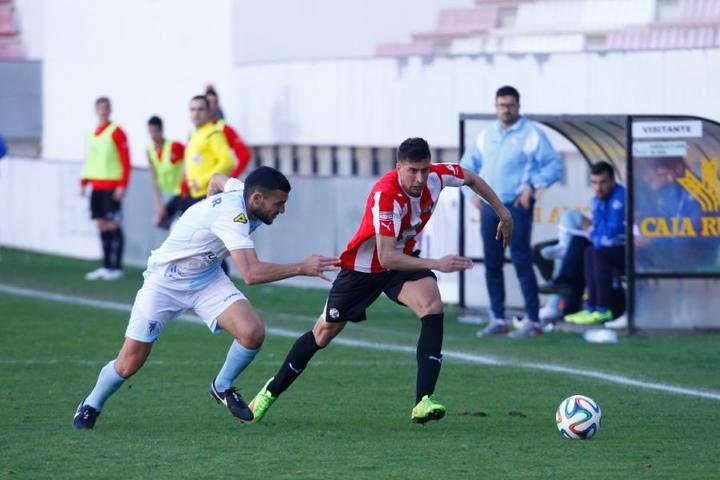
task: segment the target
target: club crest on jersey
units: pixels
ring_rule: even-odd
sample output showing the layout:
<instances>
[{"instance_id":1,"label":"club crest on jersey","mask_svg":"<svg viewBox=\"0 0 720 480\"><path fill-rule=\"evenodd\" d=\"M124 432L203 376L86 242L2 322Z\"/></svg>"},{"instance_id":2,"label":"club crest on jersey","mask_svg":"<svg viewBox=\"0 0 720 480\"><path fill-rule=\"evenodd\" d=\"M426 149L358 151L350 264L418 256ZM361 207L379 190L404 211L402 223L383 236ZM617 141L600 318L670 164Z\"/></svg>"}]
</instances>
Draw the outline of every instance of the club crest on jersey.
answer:
<instances>
[{"instance_id":1,"label":"club crest on jersey","mask_svg":"<svg viewBox=\"0 0 720 480\"><path fill-rule=\"evenodd\" d=\"M233 222L245 224L249 221L244 213L240 213L234 217Z\"/></svg>"},{"instance_id":2,"label":"club crest on jersey","mask_svg":"<svg viewBox=\"0 0 720 480\"><path fill-rule=\"evenodd\" d=\"M150 335L154 335L157 331L159 326L158 322L153 321L148 323L147 330L147 334Z\"/></svg>"}]
</instances>

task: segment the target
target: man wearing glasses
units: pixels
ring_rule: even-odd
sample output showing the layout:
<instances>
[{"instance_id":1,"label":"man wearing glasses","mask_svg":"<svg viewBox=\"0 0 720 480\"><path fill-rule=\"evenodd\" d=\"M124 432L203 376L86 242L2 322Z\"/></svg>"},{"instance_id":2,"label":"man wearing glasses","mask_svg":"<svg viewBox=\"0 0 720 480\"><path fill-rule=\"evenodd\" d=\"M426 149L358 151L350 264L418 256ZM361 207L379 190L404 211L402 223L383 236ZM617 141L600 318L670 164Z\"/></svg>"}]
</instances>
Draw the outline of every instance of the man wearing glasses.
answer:
<instances>
[{"instance_id":1,"label":"man wearing glasses","mask_svg":"<svg viewBox=\"0 0 720 480\"><path fill-rule=\"evenodd\" d=\"M475 142L469 145L461 160L461 166L481 176L497 194L511 213L515 228L510 247L510 255L518 277L529 322L524 322L522 327L512 332L511 337L522 338L541 335L543 331L539 319L539 303L537 282L532 265L531 236L535 198L539 191L550 186L562 177L564 169L561 160L550 144L546 136L536 125L519 114L519 93L513 86L504 86L496 91L495 107L498 120L480 132ZM481 336L504 335L509 333L509 323L505 318L505 294L503 268L504 258L504 246L494 237L499 220L493 209L489 208L476 196L471 196L471 201L481 212L481 234L484 246L484 261L487 287L491 305L491 321L485 329L477 333Z\"/></svg>"}]
</instances>

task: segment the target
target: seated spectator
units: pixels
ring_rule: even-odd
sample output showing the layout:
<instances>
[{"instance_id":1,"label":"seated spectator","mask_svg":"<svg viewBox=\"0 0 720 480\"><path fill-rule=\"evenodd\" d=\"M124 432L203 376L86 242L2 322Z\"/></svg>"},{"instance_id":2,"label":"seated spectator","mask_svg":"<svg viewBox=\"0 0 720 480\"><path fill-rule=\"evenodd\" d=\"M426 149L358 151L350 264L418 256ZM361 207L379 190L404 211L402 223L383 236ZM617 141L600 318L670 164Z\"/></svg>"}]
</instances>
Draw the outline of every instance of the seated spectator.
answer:
<instances>
[{"instance_id":1,"label":"seated spectator","mask_svg":"<svg viewBox=\"0 0 720 480\"><path fill-rule=\"evenodd\" d=\"M592 203L592 226L590 232L591 245L584 248L583 261L584 274L588 297L586 307L578 313L564 316L566 322L581 324L593 324L606 322L614 318L612 309L613 299L613 285L616 271L625 269L625 246L626 236L625 207L625 188L615 182L613 167L608 162L599 162L591 166L591 184L595 196Z\"/></svg>"},{"instance_id":2,"label":"seated spectator","mask_svg":"<svg viewBox=\"0 0 720 480\"><path fill-rule=\"evenodd\" d=\"M575 312L582 308L582 296L585 286L583 266L585 248L590 245L589 236L589 231L592 224L590 219L577 210L570 210L563 214L559 227L559 239L551 244L547 241L545 246L537 251L538 257L536 263L545 263L543 268L538 267L548 283L538 286L541 293L552 294L540 312L541 321L545 322L561 318L566 314ZM549 264L552 269L550 275L546 275ZM540 247L544 244L538 244L535 248Z\"/></svg>"}]
</instances>

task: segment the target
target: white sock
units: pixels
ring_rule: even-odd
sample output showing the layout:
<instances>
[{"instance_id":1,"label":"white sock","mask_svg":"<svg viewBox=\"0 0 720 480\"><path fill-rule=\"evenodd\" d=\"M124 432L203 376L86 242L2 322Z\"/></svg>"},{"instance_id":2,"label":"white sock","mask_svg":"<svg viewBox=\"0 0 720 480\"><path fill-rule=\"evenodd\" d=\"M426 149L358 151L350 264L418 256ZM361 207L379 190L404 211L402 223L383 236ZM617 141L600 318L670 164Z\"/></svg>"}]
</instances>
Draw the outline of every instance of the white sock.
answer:
<instances>
[{"instance_id":1,"label":"white sock","mask_svg":"<svg viewBox=\"0 0 720 480\"><path fill-rule=\"evenodd\" d=\"M214 384L217 391L222 392L231 388L232 384L240 374L254 359L260 349L248 349L239 344L237 341L234 340L227 354L226 360L215 380Z\"/></svg>"},{"instance_id":2,"label":"white sock","mask_svg":"<svg viewBox=\"0 0 720 480\"><path fill-rule=\"evenodd\" d=\"M118 390L126 379L118 374L115 368L115 359L104 366L100 373L96 384L89 396L85 399L84 403L94 408L101 412L105 402L112 394Z\"/></svg>"}]
</instances>

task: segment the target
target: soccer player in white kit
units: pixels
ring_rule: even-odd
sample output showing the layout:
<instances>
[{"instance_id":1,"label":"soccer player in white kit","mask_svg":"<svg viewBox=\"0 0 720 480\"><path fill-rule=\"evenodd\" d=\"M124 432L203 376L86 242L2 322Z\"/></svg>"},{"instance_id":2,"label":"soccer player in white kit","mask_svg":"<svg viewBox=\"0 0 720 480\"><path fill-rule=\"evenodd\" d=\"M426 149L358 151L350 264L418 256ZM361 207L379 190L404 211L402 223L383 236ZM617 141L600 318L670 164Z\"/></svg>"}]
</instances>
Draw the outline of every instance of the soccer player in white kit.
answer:
<instances>
[{"instance_id":1,"label":"soccer player in white kit","mask_svg":"<svg viewBox=\"0 0 720 480\"><path fill-rule=\"evenodd\" d=\"M223 259L230 255L246 284L266 283L300 275L326 278L324 272L334 270L340 259L313 255L296 264L275 264L258 260L250 234L262 223L269 225L284 211L291 187L286 177L275 169L263 165L249 174L245 182L217 174L211 179L207 199L192 206L180 218L163 244L151 253L144 276L144 284L137 294L125 335L125 341L116 359L108 363L101 371L94 389L78 405L73 421L74 428L92 429L107 399L131 376L139 370L147 359L155 342L170 321L188 309L193 309L213 333L224 330L234 337L223 366L210 385L210 394L219 403L225 405L234 416L244 421L252 421L253 414L232 384L257 354L264 339L265 331L263 322L246 298L220 268Z\"/></svg>"}]
</instances>

